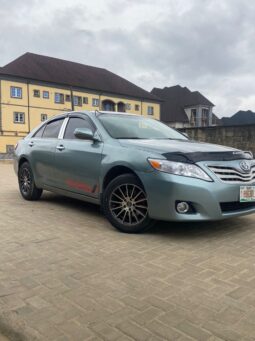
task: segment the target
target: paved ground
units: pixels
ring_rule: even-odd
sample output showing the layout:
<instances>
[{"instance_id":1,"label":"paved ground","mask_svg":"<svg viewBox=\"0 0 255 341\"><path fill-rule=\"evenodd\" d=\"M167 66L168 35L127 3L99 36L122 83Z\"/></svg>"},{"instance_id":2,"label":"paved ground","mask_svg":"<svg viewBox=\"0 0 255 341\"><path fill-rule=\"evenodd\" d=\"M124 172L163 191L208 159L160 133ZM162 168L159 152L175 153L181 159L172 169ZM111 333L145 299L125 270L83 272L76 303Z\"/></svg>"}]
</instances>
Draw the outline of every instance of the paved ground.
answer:
<instances>
[{"instance_id":1,"label":"paved ground","mask_svg":"<svg viewBox=\"0 0 255 341\"><path fill-rule=\"evenodd\" d=\"M255 340L255 216L245 217L222 222L198 224L159 224L151 231L142 235L127 235L116 232L101 215L97 207L51 194L46 192L41 201L32 203L22 200L18 192L16 180L11 165L0 164L0 331L4 340L31 340L91 340L117 340L121 341L132 340Z\"/></svg>"}]
</instances>

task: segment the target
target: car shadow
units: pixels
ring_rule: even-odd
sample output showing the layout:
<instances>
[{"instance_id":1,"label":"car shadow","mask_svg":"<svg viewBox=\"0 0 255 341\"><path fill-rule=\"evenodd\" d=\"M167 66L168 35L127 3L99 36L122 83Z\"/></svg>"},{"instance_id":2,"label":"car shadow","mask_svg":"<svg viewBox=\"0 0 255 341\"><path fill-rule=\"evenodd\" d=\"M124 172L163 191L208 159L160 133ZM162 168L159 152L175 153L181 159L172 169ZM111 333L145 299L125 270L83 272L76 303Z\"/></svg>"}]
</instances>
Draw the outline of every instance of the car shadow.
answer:
<instances>
[{"instance_id":1,"label":"car shadow","mask_svg":"<svg viewBox=\"0 0 255 341\"><path fill-rule=\"evenodd\" d=\"M98 205L87 202L82 201L77 199L64 196L49 192L44 191L44 192L40 200L42 202L48 203L50 202L61 208L73 208L83 213L97 216L101 211L100 206Z\"/></svg>"},{"instance_id":2,"label":"car shadow","mask_svg":"<svg viewBox=\"0 0 255 341\"><path fill-rule=\"evenodd\" d=\"M202 239L210 237L219 238L228 234L235 235L241 234L246 230L247 230L250 223L247 218L243 217L237 218L232 218L225 220L218 221L194 222L158 222L146 233L152 235L158 235L171 238L178 239Z\"/></svg>"},{"instance_id":3,"label":"car shadow","mask_svg":"<svg viewBox=\"0 0 255 341\"><path fill-rule=\"evenodd\" d=\"M144 233L139 235L161 236L177 239L201 239L210 237L219 238L226 234L237 235L241 234L246 230L250 228L251 221L250 217L237 217L219 221L195 222L171 222L157 221L153 227ZM81 213L88 214L91 218L95 217L96 218L100 217L104 219L100 206L79 200L48 192L45 191L40 201L46 203L50 202L54 204L53 209L57 207L64 210L69 209L75 210ZM107 230L111 229L115 231L114 229L106 219L105 221Z\"/></svg>"}]
</instances>

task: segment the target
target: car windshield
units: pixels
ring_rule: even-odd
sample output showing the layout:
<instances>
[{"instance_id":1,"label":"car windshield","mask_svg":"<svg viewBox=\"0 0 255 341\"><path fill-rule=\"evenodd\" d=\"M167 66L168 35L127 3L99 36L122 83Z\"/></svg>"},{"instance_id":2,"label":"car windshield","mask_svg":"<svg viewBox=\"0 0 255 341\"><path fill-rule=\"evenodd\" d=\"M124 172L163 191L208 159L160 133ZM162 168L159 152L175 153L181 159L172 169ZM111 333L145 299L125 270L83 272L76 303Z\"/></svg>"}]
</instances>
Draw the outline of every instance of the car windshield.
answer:
<instances>
[{"instance_id":1,"label":"car windshield","mask_svg":"<svg viewBox=\"0 0 255 341\"><path fill-rule=\"evenodd\" d=\"M116 139L170 139L187 140L188 138L183 135L175 130L160 122L156 120L137 116L126 115L106 114L100 114L98 118L110 136Z\"/></svg>"}]
</instances>

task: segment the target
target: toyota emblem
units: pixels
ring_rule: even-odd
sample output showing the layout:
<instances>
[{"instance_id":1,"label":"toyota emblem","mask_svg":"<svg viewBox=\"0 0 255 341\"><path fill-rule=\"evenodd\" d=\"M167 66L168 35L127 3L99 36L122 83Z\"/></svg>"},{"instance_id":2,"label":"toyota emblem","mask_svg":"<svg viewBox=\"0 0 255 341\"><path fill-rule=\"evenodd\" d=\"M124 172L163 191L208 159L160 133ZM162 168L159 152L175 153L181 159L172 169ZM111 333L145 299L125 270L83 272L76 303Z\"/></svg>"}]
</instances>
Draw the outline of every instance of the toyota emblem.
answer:
<instances>
[{"instance_id":1,"label":"toyota emblem","mask_svg":"<svg viewBox=\"0 0 255 341\"><path fill-rule=\"evenodd\" d=\"M247 172L250 171L251 167L250 164L246 161L241 161L240 163L240 167L242 170Z\"/></svg>"}]
</instances>

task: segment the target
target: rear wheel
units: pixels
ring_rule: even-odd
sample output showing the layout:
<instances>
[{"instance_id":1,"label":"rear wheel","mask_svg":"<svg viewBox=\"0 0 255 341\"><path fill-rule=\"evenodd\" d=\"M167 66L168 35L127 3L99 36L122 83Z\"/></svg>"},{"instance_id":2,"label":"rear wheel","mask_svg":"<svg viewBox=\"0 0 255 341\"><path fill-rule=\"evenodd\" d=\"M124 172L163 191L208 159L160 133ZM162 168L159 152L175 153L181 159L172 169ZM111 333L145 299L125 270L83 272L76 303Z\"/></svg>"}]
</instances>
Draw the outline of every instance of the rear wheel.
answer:
<instances>
[{"instance_id":1,"label":"rear wheel","mask_svg":"<svg viewBox=\"0 0 255 341\"><path fill-rule=\"evenodd\" d=\"M115 227L122 232L129 233L137 233L145 231L152 226L154 222L148 215L148 206L146 193L139 179L134 174L125 174L119 176L110 182L103 195L103 210L105 215L114 227Z\"/></svg>"},{"instance_id":2,"label":"rear wheel","mask_svg":"<svg viewBox=\"0 0 255 341\"><path fill-rule=\"evenodd\" d=\"M31 200L29 201L41 199L40 198L42 194L42 189L37 188L35 184L34 179L33 173L30 165L28 162L24 162L20 167L18 173L19 188L22 196L25 200Z\"/></svg>"}]
</instances>

